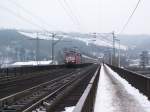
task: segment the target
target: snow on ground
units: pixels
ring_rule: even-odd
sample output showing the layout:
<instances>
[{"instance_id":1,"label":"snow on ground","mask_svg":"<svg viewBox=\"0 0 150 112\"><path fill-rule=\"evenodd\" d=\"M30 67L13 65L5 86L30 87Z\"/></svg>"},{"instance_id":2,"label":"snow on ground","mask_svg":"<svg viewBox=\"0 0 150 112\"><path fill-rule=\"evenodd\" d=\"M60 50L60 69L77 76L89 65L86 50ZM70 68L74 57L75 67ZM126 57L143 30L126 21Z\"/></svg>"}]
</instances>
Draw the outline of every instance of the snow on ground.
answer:
<instances>
[{"instance_id":1,"label":"snow on ground","mask_svg":"<svg viewBox=\"0 0 150 112\"><path fill-rule=\"evenodd\" d=\"M10 65L11 66L16 66L29 65L48 65L52 63L52 61L50 60L46 61L34 61L20 62L16 62Z\"/></svg>"},{"instance_id":2,"label":"snow on ground","mask_svg":"<svg viewBox=\"0 0 150 112\"><path fill-rule=\"evenodd\" d=\"M74 106L70 107L66 107L65 110L66 111L61 111L64 112L73 112L73 109L76 107Z\"/></svg>"},{"instance_id":3,"label":"snow on ground","mask_svg":"<svg viewBox=\"0 0 150 112\"><path fill-rule=\"evenodd\" d=\"M71 106L73 107L66 107L64 111L60 111L63 112L72 112L75 107L76 106ZM31 112L46 112L46 110L43 106L42 108L39 108Z\"/></svg>"},{"instance_id":4,"label":"snow on ground","mask_svg":"<svg viewBox=\"0 0 150 112\"><path fill-rule=\"evenodd\" d=\"M96 99L95 110L94 112L101 112L99 111L106 112L150 112L150 103L146 97L140 93L139 92L138 90L133 87L125 80L121 78L118 74L114 72L107 66L106 65L104 70L104 66L102 66L100 74L100 77L98 87L97 95ZM105 70L107 69L107 71Z\"/></svg>"},{"instance_id":5,"label":"snow on ground","mask_svg":"<svg viewBox=\"0 0 150 112\"><path fill-rule=\"evenodd\" d=\"M112 42L101 38L96 38L95 41L92 41L92 39L88 38L74 37L76 38L72 37L74 38L68 37L69 38L79 40L86 43L88 45L90 43L95 45L109 47L113 47L112 44ZM127 49L127 47L123 45L120 45L120 49L125 50ZM117 49L118 48L119 50L119 44L116 43L115 45Z\"/></svg>"},{"instance_id":6,"label":"snow on ground","mask_svg":"<svg viewBox=\"0 0 150 112\"><path fill-rule=\"evenodd\" d=\"M91 59L97 61L95 60L99 60L94 58L84 55L81 56L87 59Z\"/></svg>"},{"instance_id":7,"label":"snow on ground","mask_svg":"<svg viewBox=\"0 0 150 112\"><path fill-rule=\"evenodd\" d=\"M32 33L22 32L20 31L19 33L25 36L35 39L37 38L37 33ZM51 40L51 36L41 35L43 34L38 34L38 38L40 39L47 40ZM55 38L54 38L54 40L59 40Z\"/></svg>"},{"instance_id":8,"label":"snow on ground","mask_svg":"<svg viewBox=\"0 0 150 112\"><path fill-rule=\"evenodd\" d=\"M92 37L86 37L88 38L82 37L72 37L68 35L69 36L63 35L61 35L61 37L71 39L79 40L86 43L88 45L90 43L94 44L99 46L112 47L112 41L107 40L102 37L100 37L93 39L96 41L92 41ZM33 38L37 38L37 34L36 33L32 33L22 32L20 31L19 33L26 36ZM51 38L47 36L45 36L41 34L42 35L38 35L40 39L50 40ZM125 50L127 49L127 47L123 45L120 45L120 49ZM116 43L116 48L119 48L119 44ZM57 40L56 37L55 39Z\"/></svg>"},{"instance_id":9,"label":"snow on ground","mask_svg":"<svg viewBox=\"0 0 150 112\"><path fill-rule=\"evenodd\" d=\"M140 63L140 59L134 59L136 60L130 59L129 62L129 66L132 67L139 67Z\"/></svg>"}]
</instances>

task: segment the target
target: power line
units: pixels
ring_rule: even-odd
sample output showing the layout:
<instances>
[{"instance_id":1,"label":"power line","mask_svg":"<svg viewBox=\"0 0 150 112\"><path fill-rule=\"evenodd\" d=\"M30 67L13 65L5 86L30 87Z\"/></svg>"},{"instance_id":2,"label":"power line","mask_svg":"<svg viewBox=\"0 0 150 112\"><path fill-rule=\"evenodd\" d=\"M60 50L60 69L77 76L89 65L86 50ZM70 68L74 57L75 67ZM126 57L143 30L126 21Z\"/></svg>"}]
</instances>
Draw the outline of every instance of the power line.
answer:
<instances>
[{"instance_id":1,"label":"power line","mask_svg":"<svg viewBox=\"0 0 150 112\"><path fill-rule=\"evenodd\" d=\"M141 1L142 0L138 0L138 4L137 2L136 6L133 11L129 17L127 21L121 30L119 34L123 32L126 28L132 18L138 7Z\"/></svg>"},{"instance_id":2,"label":"power line","mask_svg":"<svg viewBox=\"0 0 150 112\"><path fill-rule=\"evenodd\" d=\"M68 16L73 24L79 26L77 22L75 20L73 16L70 11L69 12L67 8L66 8L61 0L57 0L60 4L62 8L63 8L65 12Z\"/></svg>"},{"instance_id":3,"label":"power line","mask_svg":"<svg viewBox=\"0 0 150 112\"><path fill-rule=\"evenodd\" d=\"M66 5L70 11L71 15L73 16L77 24L80 26L80 22L78 18L74 13L72 9L67 1L68 0L63 0Z\"/></svg>"},{"instance_id":4,"label":"power line","mask_svg":"<svg viewBox=\"0 0 150 112\"><path fill-rule=\"evenodd\" d=\"M67 7L66 9L61 0L58 0L61 5L65 11L72 21L72 23L78 26L78 28L80 24L78 20L74 15L73 17L73 12L71 8L68 3L64 0L64 2L70 11L67 10ZM20 8L25 12L31 16L37 19L39 20L37 21L41 21L39 22L43 23L48 26L52 26L50 25L43 20L43 19L29 11L29 10L26 9L22 6L16 2L11 0L8 0L8 1L13 3L14 4L19 8ZM36 24L30 21L23 17L24 16L19 15L16 13L5 7L5 9L3 6L3 9L7 10L9 13L14 13L12 14L20 18L21 18L27 22L28 20L28 23L29 23L45 31L47 30L44 28L42 28L42 26Z\"/></svg>"},{"instance_id":5,"label":"power line","mask_svg":"<svg viewBox=\"0 0 150 112\"><path fill-rule=\"evenodd\" d=\"M8 8L4 7L5 6L0 6L0 8L6 11L15 16L21 20L24 20L25 22L30 24L42 30L46 31L48 31L39 25L30 21L30 20L16 13Z\"/></svg>"},{"instance_id":6,"label":"power line","mask_svg":"<svg viewBox=\"0 0 150 112\"><path fill-rule=\"evenodd\" d=\"M35 14L34 14L28 10L23 7L23 6L16 2L12 0L7 0L10 2L14 4L16 4L14 5L21 9L28 14L34 18L38 19L38 21L49 27L50 26L52 26L46 22L41 18Z\"/></svg>"},{"instance_id":7,"label":"power line","mask_svg":"<svg viewBox=\"0 0 150 112\"><path fill-rule=\"evenodd\" d=\"M60 0L58 0L58 1L64 10L71 20L73 24L76 24L73 17L72 16L68 11L65 6L64 6L62 1Z\"/></svg>"}]
</instances>

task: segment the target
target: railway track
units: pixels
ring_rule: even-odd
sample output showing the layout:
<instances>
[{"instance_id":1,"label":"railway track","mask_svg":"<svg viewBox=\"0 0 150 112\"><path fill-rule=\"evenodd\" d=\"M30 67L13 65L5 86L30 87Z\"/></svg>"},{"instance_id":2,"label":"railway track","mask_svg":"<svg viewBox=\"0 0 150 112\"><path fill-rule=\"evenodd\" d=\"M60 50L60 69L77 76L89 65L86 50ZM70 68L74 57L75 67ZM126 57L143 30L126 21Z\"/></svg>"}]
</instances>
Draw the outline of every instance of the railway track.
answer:
<instances>
[{"instance_id":1,"label":"railway track","mask_svg":"<svg viewBox=\"0 0 150 112\"><path fill-rule=\"evenodd\" d=\"M76 106L79 101L79 100L84 93L85 89L86 89L88 84L90 84L90 80L92 79L93 76L94 78L93 73L95 73L96 70L94 69L90 72L89 73L88 77L86 77L80 82L78 84L72 91L61 100L58 102L54 108L49 111L52 112L63 112L67 111L67 108L71 108L73 110ZM44 109L42 108L38 109L43 111ZM93 94L94 96L94 93Z\"/></svg>"},{"instance_id":2,"label":"railway track","mask_svg":"<svg viewBox=\"0 0 150 112\"><path fill-rule=\"evenodd\" d=\"M43 74L28 78L27 78L20 80L11 81L6 83L0 84L0 98L2 98L15 93L19 92L32 87L37 85L51 80L57 77L61 76L65 74L70 73L75 70L77 69L69 69L69 70L65 68L63 69L58 69L52 72L50 71L46 72Z\"/></svg>"},{"instance_id":3,"label":"railway track","mask_svg":"<svg viewBox=\"0 0 150 112\"><path fill-rule=\"evenodd\" d=\"M36 77L42 75L46 73L50 73L54 72L58 70L62 70L60 69L53 69L49 70L39 71L41 72L37 71L39 72L33 72L21 74L11 73L8 74L10 75L2 74L1 73L0 80L0 84L2 84L16 81L21 80L30 79L28 78Z\"/></svg>"},{"instance_id":4,"label":"railway track","mask_svg":"<svg viewBox=\"0 0 150 112\"><path fill-rule=\"evenodd\" d=\"M69 95L72 91L72 90L76 91L76 88L75 87L79 86L80 82L83 82L85 78L86 80L87 76L88 78L91 72L92 74L93 69L95 69L95 67L90 67L92 68L88 68L84 71L82 71L82 74L80 71L79 75L75 74L76 78L73 78L72 81L71 81L66 85L61 86L59 89L48 95L43 98L31 106L22 112L36 112L40 111L49 112L54 112L55 106L67 96L69 96ZM57 111L60 112L62 111Z\"/></svg>"},{"instance_id":5,"label":"railway track","mask_svg":"<svg viewBox=\"0 0 150 112\"><path fill-rule=\"evenodd\" d=\"M85 67L84 70L78 69L69 73L65 73L65 74L50 81L48 81L33 87L23 91L17 93L6 97L1 99L0 100L0 111L5 112L29 112L37 109L44 105L48 111L57 101L57 100L61 99L61 97L73 88L88 75L91 71L91 70L95 69L95 66L88 66L90 67Z\"/></svg>"}]
</instances>

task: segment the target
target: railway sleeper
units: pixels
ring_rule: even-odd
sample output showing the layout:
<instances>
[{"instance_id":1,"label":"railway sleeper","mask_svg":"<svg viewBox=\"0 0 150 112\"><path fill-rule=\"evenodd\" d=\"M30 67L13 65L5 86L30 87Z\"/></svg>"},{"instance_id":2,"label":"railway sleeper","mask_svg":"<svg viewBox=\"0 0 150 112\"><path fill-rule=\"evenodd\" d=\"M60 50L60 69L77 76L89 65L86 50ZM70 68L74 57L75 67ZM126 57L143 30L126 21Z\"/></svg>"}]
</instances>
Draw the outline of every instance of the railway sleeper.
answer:
<instances>
[{"instance_id":1,"label":"railway sleeper","mask_svg":"<svg viewBox=\"0 0 150 112\"><path fill-rule=\"evenodd\" d=\"M26 94L29 94L33 92L34 91L36 91L41 88L41 89L47 87L45 86L49 83L51 83L55 81L50 82L52 81L44 83L44 85L39 85L34 87L30 89L25 90L21 92L11 95L10 96L0 100L0 107L3 108L7 106L7 105L11 105L12 103L16 101L22 97L26 96ZM40 92L36 92L38 93L34 93L36 94L40 94ZM70 73L71 74L74 72ZM57 78L56 80L58 80ZM48 90L47 88L46 90Z\"/></svg>"},{"instance_id":2,"label":"railway sleeper","mask_svg":"<svg viewBox=\"0 0 150 112\"><path fill-rule=\"evenodd\" d=\"M80 80L75 80L72 84L56 95L55 98L51 99L47 99L49 100L45 102L48 102L44 104L43 102L43 104L45 107L47 112L48 112L53 109L56 104L65 96L72 90L74 89L72 88L75 88L77 84L85 78L85 76L79 79ZM79 78L79 77L78 76L78 78Z\"/></svg>"},{"instance_id":3,"label":"railway sleeper","mask_svg":"<svg viewBox=\"0 0 150 112\"><path fill-rule=\"evenodd\" d=\"M58 86L59 85L60 86L65 85L65 82L66 84L69 80L74 79L78 77L80 79L81 76L83 75L80 75L85 72L83 72L79 74L78 72L76 75L72 75L71 77L64 79L60 80L63 82L57 83L58 85L55 85L54 84L53 88L52 90L50 89L50 90L47 88L46 87L47 91L46 89L47 92L43 91L39 91L34 93L29 97L28 96L20 102L23 102L21 103L18 102L17 105L15 104L16 102L12 105L10 107L8 103L8 102L11 103L17 100L16 99L15 97L15 100L13 96L11 100L11 98L9 99L8 100L10 101L6 102L8 101L6 100L3 102L1 102L2 106L4 106L4 110L16 110L15 112L18 110L22 110L20 108L26 105L34 104L32 103L37 101L37 99L40 99L47 94L47 95L52 92L52 91L53 90L55 89L59 89ZM56 101L58 96L63 96L64 93L62 91L61 93L53 95L53 98L50 100L54 102L55 101ZM31 90L29 90L28 92L27 90L27 94L29 92L30 94ZM21 94L21 98L23 95L24 94ZM36 97L36 96L40 96L41 97ZM18 104L18 108L14 108L17 107ZM51 92L48 92L49 90ZM72 83L71 81L70 84ZM3 103L5 104L2 104Z\"/></svg>"}]
</instances>

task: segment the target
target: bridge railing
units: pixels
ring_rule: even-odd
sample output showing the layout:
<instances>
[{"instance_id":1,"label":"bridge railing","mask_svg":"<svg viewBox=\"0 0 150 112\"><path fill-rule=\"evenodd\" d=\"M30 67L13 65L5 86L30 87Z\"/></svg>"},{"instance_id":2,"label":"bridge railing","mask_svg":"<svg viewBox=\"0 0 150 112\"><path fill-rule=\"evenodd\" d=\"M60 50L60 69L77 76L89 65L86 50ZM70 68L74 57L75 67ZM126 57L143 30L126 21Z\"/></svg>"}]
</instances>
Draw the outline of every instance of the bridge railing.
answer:
<instances>
[{"instance_id":1,"label":"bridge railing","mask_svg":"<svg viewBox=\"0 0 150 112\"><path fill-rule=\"evenodd\" d=\"M13 76L22 75L26 75L35 73L42 72L48 70L56 69L59 68L63 68L67 66L64 64L60 65L45 65L31 66L27 66L13 67L4 68L0 68L0 78L6 77L5 78L9 77L8 78ZM84 64L74 65L73 68L84 67L92 64L88 63L86 64Z\"/></svg>"},{"instance_id":2,"label":"bridge railing","mask_svg":"<svg viewBox=\"0 0 150 112\"><path fill-rule=\"evenodd\" d=\"M150 77L148 77L144 76L144 75L129 71L129 70L121 68L115 67L117 66L108 65L111 69L118 73L121 77L127 80L130 84L136 88L142 93L147 96L150 101Z\"/></svg>"},{"instance_id":3,"label":"bridge railing","mask_svg":"<svg viewBox=\"0 0 150 112\"><path fill-rule=\"evenodd\" d=\"M94 110L94 106L96 94L98 82L100 73L99 74L100 70L100 67L99 67L90 81L83 94L79 100L74 110L72 111L75 112L93 112Z\"/></svg>"},{"instance_id":4,"label":"bridge railing","mask_svg":"<svg viewBox=\"0 0 150 112\"><path fill-rule=\"evenodd\" d=\"M8 77L14 75L14 76L19 75L21 75L26 74L26 75L30 73L38 72L42 71L47 70L58 68L64 67L64 65L58 65L60 66L56 65L47 65L43 66L27 66L19 67L15 67L1 68L0 71L0 77L6 77L7 76Z\"/></svg>"}]
</instances>

